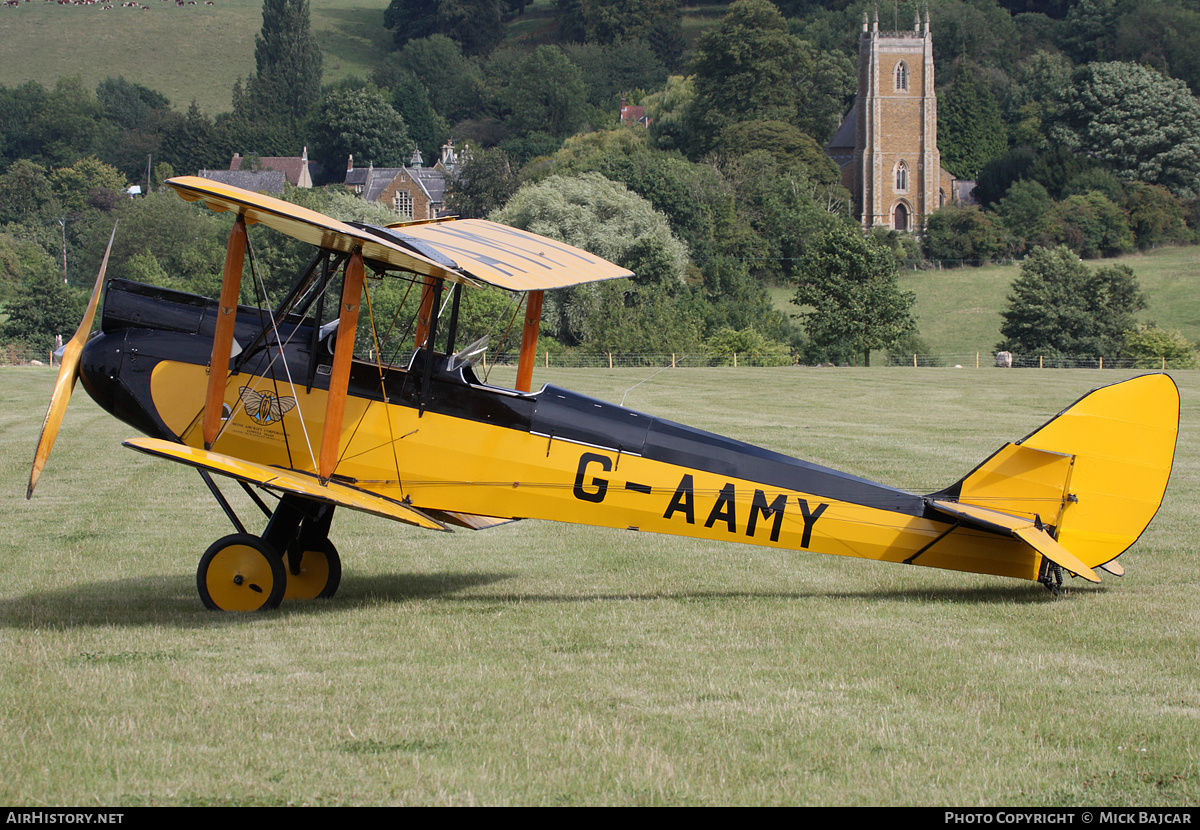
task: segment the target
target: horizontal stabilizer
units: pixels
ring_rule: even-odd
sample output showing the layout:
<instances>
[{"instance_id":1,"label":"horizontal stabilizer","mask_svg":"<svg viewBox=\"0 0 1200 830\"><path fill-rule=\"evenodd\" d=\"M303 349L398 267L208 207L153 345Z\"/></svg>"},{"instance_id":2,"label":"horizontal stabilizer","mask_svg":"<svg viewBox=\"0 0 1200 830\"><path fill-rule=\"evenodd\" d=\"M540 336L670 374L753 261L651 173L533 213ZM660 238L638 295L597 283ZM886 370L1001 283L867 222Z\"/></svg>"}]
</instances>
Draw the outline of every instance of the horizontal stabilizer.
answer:
<instances>
[{"instance_id":1,"label":"horizontal stabilizer","mask_svg":"<svg viewBox=\"0 0 1200 830\"><path fill-rule=\"evenodd\" d=\"M928 503L937 510L949 515L966 526L992 533L1019 538L1036 550L1043 556L1069 572L1094 583L1099 583L1100 579L1089 567L1034 522L1021 517L979 507L942 500L932 499Z\"/></svg>"},{"instance_id":2,"label":"horizontal stabilizer","mask_svg":"<svg viewBox=\"0 0 1200 830\"><path fill-rule=\"evenodd\" d=\"M185 464L213 473L278 491L330 503L428 529L451 530L445 524L419 510L391 499L348 485L332 481L321 484L315 475L255 463L212 452L158 439L139 438L125 441L124 446L155 456Z\"/></svg>"}]
</instances>

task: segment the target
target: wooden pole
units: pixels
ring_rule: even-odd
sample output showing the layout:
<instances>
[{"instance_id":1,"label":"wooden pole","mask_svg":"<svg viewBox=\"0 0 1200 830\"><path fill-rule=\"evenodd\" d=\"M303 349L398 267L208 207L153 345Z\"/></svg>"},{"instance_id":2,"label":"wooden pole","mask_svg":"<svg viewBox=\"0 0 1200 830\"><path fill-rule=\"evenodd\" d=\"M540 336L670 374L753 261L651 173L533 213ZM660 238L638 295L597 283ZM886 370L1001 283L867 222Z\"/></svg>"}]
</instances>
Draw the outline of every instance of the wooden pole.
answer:
<instances>
[{"instance_id":1,"label":"wooden pole","mask_svg":"<svg viewBox=\"0 0 1200 830\"><path fill-rule=\"evenodd\" d=\"M527 300L526 311L521 348L519 358L517 379L515 388L519 391L530 392L540 323L544 291L530 291ZM548 366L548 352L546 358Z\"/></svg>"},{"instance_id":2,"label":"wooden pole","mask_svg":"<svg viewBox=\"0 0 1200 830\"><path fill-rule=\"evenodd\" d=\"M341 305L320 451L318 475L322 484L330 479L337 463L344 411L364 279L364 267L361 249L356 249L347 264L345 270Z\"/></svg>"},{"instance_id":3,"label":"wooden pole","mask_svg":"<svg viewBox=\"0 0 1200 830\"><path fill-rule=\"evenodd\" d=\"M229 365L247 238L244 216L238 215L228 238L222 285L218 305L218 313L209 367L209 376L202 422L202 433L205 450L211 449L219 432Z\"/></svg>"}]
</instances>

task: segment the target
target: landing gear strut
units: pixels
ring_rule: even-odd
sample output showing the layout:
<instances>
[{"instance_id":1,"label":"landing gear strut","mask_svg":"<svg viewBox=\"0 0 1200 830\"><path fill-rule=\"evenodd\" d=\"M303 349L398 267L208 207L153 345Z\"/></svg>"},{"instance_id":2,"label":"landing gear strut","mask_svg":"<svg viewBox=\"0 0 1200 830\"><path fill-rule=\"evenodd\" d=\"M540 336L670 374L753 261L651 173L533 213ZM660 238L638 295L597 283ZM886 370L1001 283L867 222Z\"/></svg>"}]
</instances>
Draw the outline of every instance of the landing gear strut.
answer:
<instances>
[{"instance_id":1,"label":"landing gear strut","mask_svg":"<svg viewBox=\"0 0 1200 830\"><path fill-rule=\"evenodd\" d=\"M1063 572L1061 567L1047 558L1043 556L1038 578L1038 582L1046 587L1052 594L1056 596L1060 595L1063 583Z\"/></svg>"},{"instance_id":2,"label":"landing gear strut","mask_svg":"<svg viewBox=\"0 0 1200 830\"><path fill-rule=\"evenodd\" d=\"M238 532L217 541L204 553L197 570L197 585L203 605L211 610L244 611L270 610L279 606L283 599L311 599L332 597L340 586L341 564L337 549L328 537L335 506L291 495L284 495L272 511L247 488L258 505L270 517L261 536L249 534L212 480L206 476L206 481Z\"/></svg>"}]
</instances>

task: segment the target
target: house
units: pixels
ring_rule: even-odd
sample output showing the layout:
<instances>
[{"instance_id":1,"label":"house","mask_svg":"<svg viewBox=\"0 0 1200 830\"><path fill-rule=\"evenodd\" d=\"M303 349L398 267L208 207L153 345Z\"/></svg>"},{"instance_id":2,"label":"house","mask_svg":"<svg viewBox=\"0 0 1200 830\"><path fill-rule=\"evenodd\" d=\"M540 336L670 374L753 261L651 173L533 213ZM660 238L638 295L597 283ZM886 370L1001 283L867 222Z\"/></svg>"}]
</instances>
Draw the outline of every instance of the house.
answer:
<instances>
[{"instance_id":1,"label":"house","mask_svg":"<svg viewBox=\"0 0 1200 830\"><path fill-rule=\"evenodd\" d=\"M306 146L300 157L260 157L252 155L244 158L239 152L233 155L228 170L200 170L198 176L255 192L279 195L284 192L286 182L294 187L312 188L314 174L319 175L319 164L308 161Z\"/></svg>"},{"instance_id":2,"label":"house","mask_svg":"<svg viewBox=\"0 0 1200 830\"><path fill-rule=\"evenodd\" d=\"M237 153L232 157L229 170L234 171L242 170L248 167L253 170L273 170L283 172L286 179L293 187L308 188L313 187L313 181L320 176L320 165L308 159L306 145L300 157L244 157Z\"/></svg>"},{"instance_id":3,"label":"house","mask_svg":"<svg viewBox=\"0 0 1200 830\"><path fill-rule=\"evenodd\" d=\"M212 170L202 169L196 174L201 177L254 192L269 194L278 196L284 193L287 180L283 172L275 170Z\"/></svg>"},{"instance_id":4,"label":"house","mask_svg":"<svg viewBox=\"0 0 1200 830\"><path fill-rule=\"evenodd\" d=\"M391 168L355 167L352 154L348 159L344 184L361 198L385 205L402 217L414 220L434 219L445 215L445 192L448 184L457 174L469 151L465 145L462 151L456 151L452 141L441 147L441 156L433 167L426 167L419 149L415 151L408 166Z\"/></svg>"},{"instance_id":5,"label":"house","mask_svg":"<svg viewBox=\"0 0 1200 830\"><path fill-rule=\"evenodd\" d=\"M969 193L974 183L961 182L941 166L937 138L937 120L932 39L927 8L923 22L917 14L912 31L879 31L878 11L870 28L864 12L858 67L858 90L854 105L824 150L841 169L841 183L852 193L855 213L864 228L883 227L901 231L920 230L927 216L949 202L961 202L963 192Z\"/></svg>"},{"instance_id":6,"label":"house","mask_svg":"<svg viewBox=\"0 0 1200 830\"><path fill-rule=\"evenodd\" d=\"M644 107L631 105L627 103L626 95L622 92L619 120L620 125L636 125L647 128L652 120L646 116Z\"/></svg>"}]
</instances>

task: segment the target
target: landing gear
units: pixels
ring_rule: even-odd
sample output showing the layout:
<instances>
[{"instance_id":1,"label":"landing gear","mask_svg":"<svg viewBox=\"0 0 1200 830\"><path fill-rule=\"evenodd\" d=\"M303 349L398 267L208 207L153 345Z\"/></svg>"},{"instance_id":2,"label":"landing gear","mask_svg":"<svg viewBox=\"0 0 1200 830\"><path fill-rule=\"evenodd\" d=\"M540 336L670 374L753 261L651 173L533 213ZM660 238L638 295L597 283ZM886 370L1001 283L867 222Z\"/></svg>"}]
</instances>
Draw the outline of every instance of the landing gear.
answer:
<instances>
[{"instance_id":1,"label":"landing gear","mask_svg":"<svg viewBox=\"0 0 1200 830\"><path fill-rule=\"evenodd\" d=\"M209 547L201 559L197 571L197 585L202 602L209 610L252 611L269 610L278 607L284 596L287 580L283 564L277 552L260 538L246 534L234 534L222 538Z\"/></svg>"},{"instance_id":2,"label":"landing gear","mask_svg":"<svg viewBox=\"0 0 1200 830\"><path fill-rule=\"evenodd\" d=\"M326 538L323 542L313 546L306 546L298 543L285 553L282 560L287 576L287 584L284 599L306 599L329 598L333 596L339 586L341 577L341 563L336 547ZM294 552L297 547L305 549Z\"/></svg>"},{"instance_id":3,"label":"landing gear","mask_svg":"<svg viewBox=\"0 0 1200 830\"><path fill-rule=\"evenodd\" d=\"M261 537L249 534L211 479L206 477L209 486L238 531L215 542L201 558L197 572L197 585L202 602L210 610L257 611L277 608L283 599L315 599L332 597L339 588L342 568L337 549L328 537L334 506L291 495L284 495L272 511L247 486L247 491L270 519Z\"/></svg>"},{"instance_id":4,"label":"landing gear","mask_svg":"<svg viewBox=\"0 0 1200 830\"><path fill-rule=\"evenodd\" d=\"M1061 567L1047 558L1043 557L1038 578L1038 582L1043 585L1055 596L1060 595L1063 583L1063 572Z\"/></svg>"}]
</instances>

